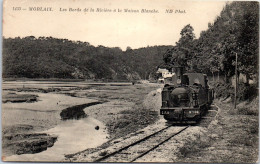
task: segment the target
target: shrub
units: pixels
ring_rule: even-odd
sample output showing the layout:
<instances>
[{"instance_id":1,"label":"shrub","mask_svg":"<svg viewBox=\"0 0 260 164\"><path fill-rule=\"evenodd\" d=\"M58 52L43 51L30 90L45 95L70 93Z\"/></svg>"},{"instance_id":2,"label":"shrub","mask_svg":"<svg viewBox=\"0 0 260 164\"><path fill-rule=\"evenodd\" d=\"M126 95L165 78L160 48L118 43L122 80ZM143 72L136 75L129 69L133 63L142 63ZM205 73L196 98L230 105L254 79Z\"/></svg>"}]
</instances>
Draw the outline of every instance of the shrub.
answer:
<instances>
[{"instance_id":1,"label":"shrub","mask_svg":"<svg viewBox=\"0 0 260 164\"><path fill-rule=\"evenodd\" d=\"M234 89L232 85L228 83L219 82L221 83L217 83L213 84L215 93L215 97L218 98L227 98L231 96L232 98L234 94Z\"/></svg>"},{"instance_id":2,"label":"shrub","mask_svg":"<svg viewBox=\"0 0 260 164\"><path fill-rule=\"evenodd\" d=\"M258 93L257 84L249 85L250 84L240 83L239 84L237 88L237 99L241 101L248 100L253 100L256 96L257 98ZM213 84L215 93L215 97L218 98L222 98L227 99L225 98L231 97L233 101L234 97L234 88L230 83L218 82L220 83L215 83Z\"/></svg>"},{"instance_id":3,"label":"shrub","mask_svg":"<svg viewBox=\"0 0 260 164\"><path fill-rule=\"evenodd\" d=\"M248 103L238 107L237 108L236 110L231 110L230 109L229 114L234 115L238 114L239 115L249 115L258 116L259 114L259 110L258 103L259 105L258 100L259 102L258 95L256 98L249 102L246 102Z\"/></svg>"},{"instance_id":4,"label":"shrub","mask_svg":"<svg viewBox=\"0 0 260 164\"><path fill-rule=\"evenodd\" d=\"M245 101L243 100L251 100L256 97L258 92L257 87L257 85L251 85L243 83L238 85L238 91L237 93L239 100Z\"/></svg>"}]
</instances>

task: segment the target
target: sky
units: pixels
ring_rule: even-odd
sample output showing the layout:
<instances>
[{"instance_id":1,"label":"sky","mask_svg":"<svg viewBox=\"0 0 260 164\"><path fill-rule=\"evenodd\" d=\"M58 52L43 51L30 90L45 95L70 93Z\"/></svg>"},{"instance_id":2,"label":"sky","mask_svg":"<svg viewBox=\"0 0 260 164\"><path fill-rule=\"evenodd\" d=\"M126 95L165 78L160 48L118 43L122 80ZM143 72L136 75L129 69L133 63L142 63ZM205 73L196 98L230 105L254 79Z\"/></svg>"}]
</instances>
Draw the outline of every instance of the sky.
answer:
<instances>
[{"instance_id":1,"label":"sky","mask_svg":"<svg viewBox=\"0 0 260 164\"><path fill-rule=\"evenodd\" d=\"M166 0L4 0L3 5L3 36L7 38L10 37L18 37L33 36L38 37L43 36L47 37L51 36L57 38L64 38L76 41L81 41L88 42L92 45L96 46L101 45L111 47L119 47L124 50L126 47L137 48L158 45L173 45L180 39L180 31L185 25L190 24L193 28L197 39L201 31L206 30L209 22L214 22L215 18L219 15L226 2L224 1L192 1L184 0L180 1ZM51 7L53 11L30 11L29 7L41 7L42 9ZM158 13L141 13L142 9L154 10ZM111 12L96 12L98 8L105 10L111 10ZM140 12L124 12L124 9L135 10ZM69 11L69 8L76 9L81 9L81 11ZM173 13L166 13L172 9ZM91 7L95 12L90 12ZM84 13L84 9L89 10ZM123 10L118 13L118 9Z\"/></svg>"}]
</instances>

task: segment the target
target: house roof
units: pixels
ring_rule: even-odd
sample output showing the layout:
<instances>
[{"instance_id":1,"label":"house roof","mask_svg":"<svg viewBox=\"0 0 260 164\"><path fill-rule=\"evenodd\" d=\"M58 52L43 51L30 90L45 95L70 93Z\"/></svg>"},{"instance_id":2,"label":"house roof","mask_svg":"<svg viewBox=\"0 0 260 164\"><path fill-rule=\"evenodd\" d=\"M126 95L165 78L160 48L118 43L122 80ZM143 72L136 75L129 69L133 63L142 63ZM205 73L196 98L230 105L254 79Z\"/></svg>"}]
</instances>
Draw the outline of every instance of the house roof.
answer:
<instances>
[{"instance_id":1,"label":"house roof","mask_svg":"<svg viewBox=\"0 0 260 164\"><path fill-rule=\"evenodd\" d=\"M158 68L157 73L160 73L169 72L167 69L163 68Z\"/></svg>"}]
</instances>

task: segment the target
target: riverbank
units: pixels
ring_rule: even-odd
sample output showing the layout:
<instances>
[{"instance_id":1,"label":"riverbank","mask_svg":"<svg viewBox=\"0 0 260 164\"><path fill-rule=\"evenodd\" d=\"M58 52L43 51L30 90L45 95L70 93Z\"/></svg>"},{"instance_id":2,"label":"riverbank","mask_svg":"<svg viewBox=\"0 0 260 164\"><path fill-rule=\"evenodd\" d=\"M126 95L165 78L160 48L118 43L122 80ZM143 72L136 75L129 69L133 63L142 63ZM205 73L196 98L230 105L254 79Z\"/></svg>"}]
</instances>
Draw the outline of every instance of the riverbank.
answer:
<instances>
[{"instance_id":1,"label":"riverbank","mask_svg":"<svg viewBox=\"0 0 260 164\"><path fill-rule=\"evenodd\" d=\"M77 98L61 94L53 93L24 92L17 92L17 97L30 97L30 95L37 95L37 102L3 103L2 106L2 117L3 151L2 156L8 156L16 154L32 154L41 152L54 145L58 137L57 135L50 135L44 131L55 127L61 123L60 113L63 109L80 104L95 102L96 100L87 99L83 98Z\"/></svg>"},{"instance_id":2,"label":"riverbank","mask_svg":"<svg viewBox=\"0 0 260 164\"><path fill-rule=\"evenodd\" d=\"M19 102L5 101L2 106L3 134L4 139L3 146L3 160L12 161L62 161L64 155L78 152L90 148L95 148L108 140L114 139L125 135L147 126L157 120L158 114L155 110L159 110L160 100L160 90L156 90L162 86L155 84L140 84L134 85L126 83L93 83L48 82L16 82L9 82L3 85L4 92L12 92L13 96L29 98L32 94L37 99L34 101L23 101ZM27 150L20 151L20 148L28 149L33 148L35 144L27 145L21 144L15 145L20 142L25 143L31 142L36 139L37 143L41 150ZM66 121L68 113L74 113L79 107L83 115L70 117L74 119ZM85 142L75 138L75 134L81 137L87 137L89 133L97 135ZM47 143L40 142L44 138L51 138L53 142ZM65 141L70 148L66 148L66 146L62 146L61 141ZM45 136L41 138L22 137L28 135L33 137L38 136ZM82 129L85 133L80 135ZM65 128L72 124L71 128ZM77 146L77 140L81 146ZM18 156L14 154L25 154ZM18 134L21 137L15 138ZM89 143L93 143L98 140L94 145ZM52 154L58 154L55 156Z\"/></svg>"}]
</instances>

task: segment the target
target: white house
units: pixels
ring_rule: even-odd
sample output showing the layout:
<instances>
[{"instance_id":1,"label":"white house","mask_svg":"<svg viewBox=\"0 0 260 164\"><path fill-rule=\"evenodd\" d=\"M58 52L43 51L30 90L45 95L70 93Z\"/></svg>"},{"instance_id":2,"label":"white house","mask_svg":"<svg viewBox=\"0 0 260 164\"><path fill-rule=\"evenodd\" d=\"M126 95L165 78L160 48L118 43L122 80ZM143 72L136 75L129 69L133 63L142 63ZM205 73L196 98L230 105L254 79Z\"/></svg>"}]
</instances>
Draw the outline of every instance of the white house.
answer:
<instances>
[{"instance_id":1,"label":"white house","mask_svg":"<svg viewBox=\"0 0 260 164\"><path fill-rule=\"evenodd\" d=\"M158 82L165 82L163 81L167 78L170 78L174 75L176 74L174 73L169 72L167 69L162 68L158 68L157 72L155 73L160 74L161 74L161 76L158 80L160 81Z\"/></svg>"}]
</instances>

